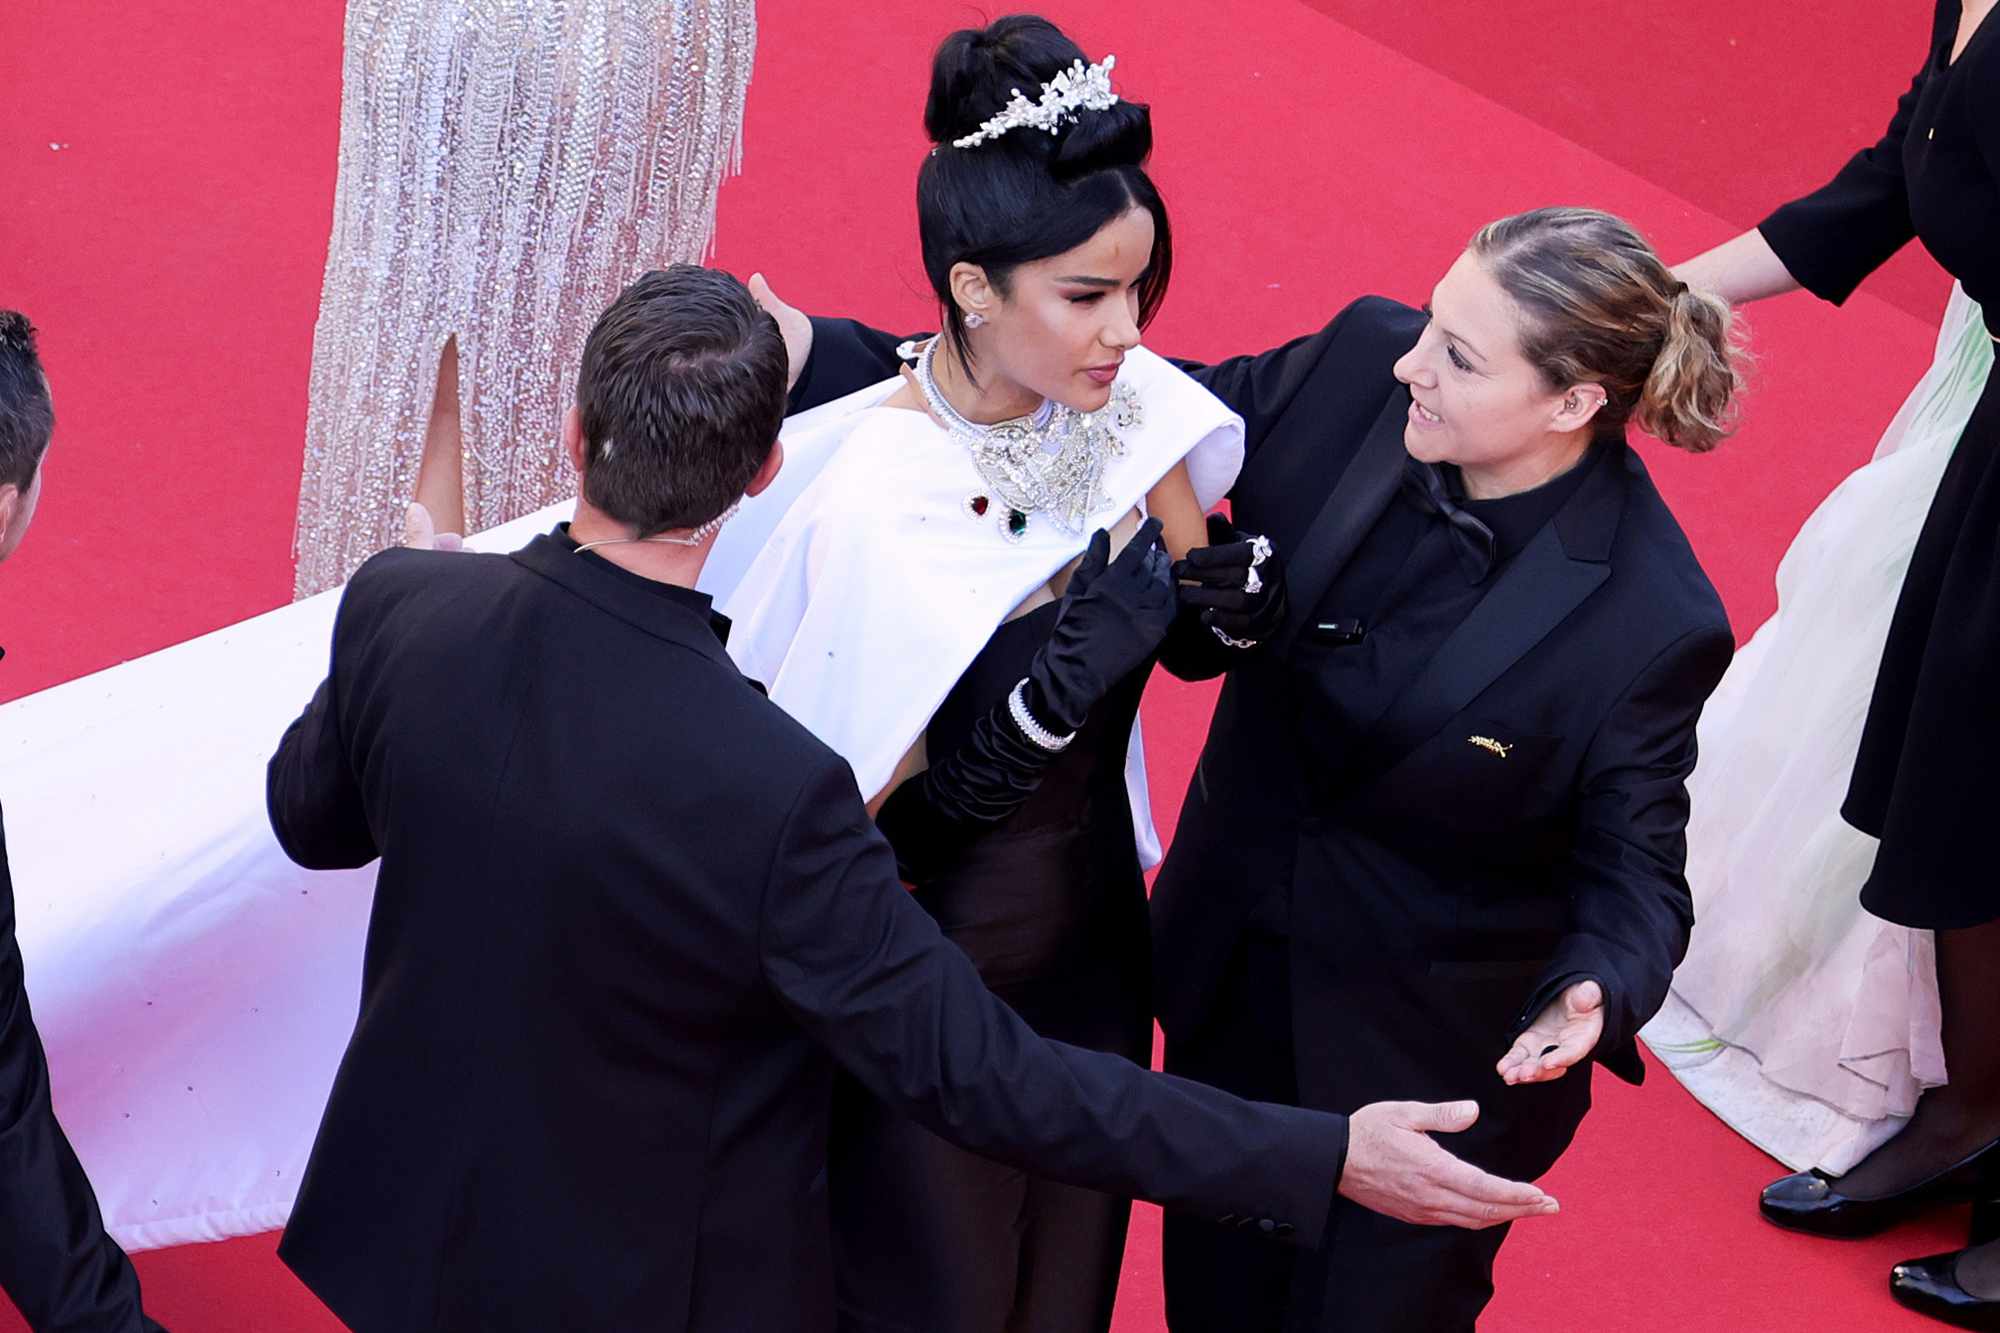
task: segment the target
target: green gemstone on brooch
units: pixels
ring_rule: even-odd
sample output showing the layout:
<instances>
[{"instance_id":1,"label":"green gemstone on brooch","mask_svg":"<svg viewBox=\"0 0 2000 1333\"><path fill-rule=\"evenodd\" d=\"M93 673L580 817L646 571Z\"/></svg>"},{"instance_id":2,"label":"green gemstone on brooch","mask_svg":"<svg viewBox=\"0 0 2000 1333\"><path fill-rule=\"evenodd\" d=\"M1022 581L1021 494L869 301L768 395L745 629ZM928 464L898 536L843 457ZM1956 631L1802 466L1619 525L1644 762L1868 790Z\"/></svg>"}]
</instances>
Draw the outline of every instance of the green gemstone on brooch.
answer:
<instances>
[{"instance_id":1,"label":"green gemstone on brooch","mask_svg":"<svg viewBox=\"0 0 2000 1333\"><path fill-rule=\"evenodd\" d=\"M1025 536L1028 528L1029 515L1021 510L1009 508L1004 521L1004 530L1009 540L1018 542Z\"/></svg>"}]
</instances>

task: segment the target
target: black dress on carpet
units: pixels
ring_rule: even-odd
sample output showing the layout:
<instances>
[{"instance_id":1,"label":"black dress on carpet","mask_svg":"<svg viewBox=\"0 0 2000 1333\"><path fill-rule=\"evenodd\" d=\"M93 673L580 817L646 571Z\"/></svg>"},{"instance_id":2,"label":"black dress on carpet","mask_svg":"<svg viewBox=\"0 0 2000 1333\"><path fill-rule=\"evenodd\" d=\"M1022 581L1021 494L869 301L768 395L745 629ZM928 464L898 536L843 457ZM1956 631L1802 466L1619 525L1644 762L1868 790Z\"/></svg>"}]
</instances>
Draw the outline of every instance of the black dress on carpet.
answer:
<instances>
[{"instance_id":1,"label":"black dress on carpet","mask_svg":"<svg viewBox=\"0 0 2000 1333\"><path fill-rule=\"evenodd\" d=\"M2000 917L2000 884L1974 831L1989 818L2000 734L2000 455L2000 375L1991 375L1943 476L1912 558L1888 636L1843 816L1882 842L1861 902L1872 914L1913 928L1958 929ZM1989 14L1956 61L1951 58L1961 14L1959 0L1939 0L1929 55L1880 142L1856 155L1829 185L1776 211L1759 228L1793 276L1812 293L1836 303L1914 235L1981 306L1989 331L2000 337L2000 23Z\"/></svg>"},{"instance_id":2,"label":"black dress on carpet","mask_svg":"<svg viewBox=\"0 0 2000 1333\"><path fill-rule=\"evenodd\" d=\"M836 1106L829 1171L841 1328L859 1333L1082 1333L1110 1326L1130 1201L1039 1179L956 1148L844 1082ZM1147 906L1125 782L1126 749L1149 667L1128 675L1096 708L1023 806L971 847L949 872L915 887L916 898L977 965L987 985L1043 1036L1148 1063L1151 1047ZM940 706L925 734L932 758L952 754L1023 676L1055 625L1056 602L1000 625Z\"/></svg>"}]
</instances>

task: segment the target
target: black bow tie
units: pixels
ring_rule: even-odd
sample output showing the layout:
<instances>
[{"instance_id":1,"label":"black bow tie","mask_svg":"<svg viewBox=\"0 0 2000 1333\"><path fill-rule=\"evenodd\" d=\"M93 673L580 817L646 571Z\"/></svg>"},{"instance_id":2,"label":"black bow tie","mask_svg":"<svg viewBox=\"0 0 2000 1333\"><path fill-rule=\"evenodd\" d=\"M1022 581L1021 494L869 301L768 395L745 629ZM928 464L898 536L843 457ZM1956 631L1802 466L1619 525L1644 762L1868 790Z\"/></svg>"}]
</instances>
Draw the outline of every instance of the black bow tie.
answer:
<instances>
[{"instance_id":1,"label":"black bow tie","mask_svg":"<svg viewBox=\"0 0 2000 1333\"><path fill-rule=\"evenodd\" d=\"M1448 493L1438 467L1408 456L1402 480L1404 489L1422 510L1440 515L1449 524L1456 556L1468 580L1475 584L1483 581L1490 572L1495 558L1495 535L1485 523L1459 506Z\"/></svg>"}]
</instances>

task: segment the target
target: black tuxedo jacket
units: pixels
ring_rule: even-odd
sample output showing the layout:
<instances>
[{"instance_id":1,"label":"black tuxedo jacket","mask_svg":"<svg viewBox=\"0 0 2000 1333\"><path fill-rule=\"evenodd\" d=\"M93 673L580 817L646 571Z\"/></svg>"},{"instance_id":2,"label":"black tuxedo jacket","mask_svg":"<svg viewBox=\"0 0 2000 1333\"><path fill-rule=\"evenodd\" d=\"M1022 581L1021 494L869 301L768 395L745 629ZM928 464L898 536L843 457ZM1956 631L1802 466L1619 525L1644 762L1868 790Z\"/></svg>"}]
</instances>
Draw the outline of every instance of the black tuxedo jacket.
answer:
<instances>
[{"instance_id":1,"label":"black tuxedo jacket","mask_svg":"<svg viewBox=\"0 0 2000 1333\"><path fill-rule=\"evenodd\" d=\"M1251 911L1274 892L1289 894L1300 1096L1309 1105L1344 1105L1336 1074L1351 1061L1354 996L1334 991L1332 979L1419 969L1474 1002L1504 998L1505 1014L1467 1016L1496 1062L1527 1019L1569 982L1592 976L1606 989L1606 1027L1596 1058L1635 1083L1644 1073L1632 1038L1663 1001L1693 920L1682 867L1696 720L1734 649L1722 605L1638 457L1618 441L1550 524L1497 575L1484 598L1381 720L1366 771L1352 772L1301 723L1299 676L1317 602L1396 492L1406 459L1402 436L1411 397L1390 370L1423 330L1423 313L1381 298L1361 299L1318 332L1266 353L1187 369L1247 421L1247 462L1230 498L1238 527L1270 536L1289 563L1291 619L1275 641L1234 661L1154 896L1156 1002L1169 1039L1198 1039L1216 983ZM830 399L890 372L896 338L841 320L816 320L814 352L794 396L795 408ZM1339 773L1337 801L1317 798L1314 773Z\"/></svg>"},{"instance_id":2,"label":"black tuxedo jacket","mask_svg":"<svg viewBox=\"0 0 2000 1333\"><path fill-rule=\"evenodd\" d=\"M0 832L0 1288L10 1296L31 1328L73 1330L77 1333L160 1333L159 1326L142 1313L138 1279L128 1258L105 1231L94 1191L52 1110L47 1062L26 996L22 959L16 938L14 899L4 840Z\"/></svg>"},{"instance_id":3,"label":"black tuxedo jacket","mask_svg":"<svg viewBox=\"0 0 2000 1333\"><path fill-rule=\"evenodd\" d=\"M543 536L512 556L386 551L356 573L337 616L329 677L282 741L268 771L271 821L289 855L309 867L357 866L381 856L357 1025L336 1081L280 1254L343 1320L359 1330L829 1330L833 1323L825 1176L831 1074L837 1059L878 1096L963 1146L1060 1179L1218 1214L1252 1216L1308 1245L1320 1238L1346 1150L1343 1118L1238 1101L1115 1058L1043 1042L987 991L969 962L909 898L843 763L737 673L703 610Z\"/></svg>"}]
</instances>

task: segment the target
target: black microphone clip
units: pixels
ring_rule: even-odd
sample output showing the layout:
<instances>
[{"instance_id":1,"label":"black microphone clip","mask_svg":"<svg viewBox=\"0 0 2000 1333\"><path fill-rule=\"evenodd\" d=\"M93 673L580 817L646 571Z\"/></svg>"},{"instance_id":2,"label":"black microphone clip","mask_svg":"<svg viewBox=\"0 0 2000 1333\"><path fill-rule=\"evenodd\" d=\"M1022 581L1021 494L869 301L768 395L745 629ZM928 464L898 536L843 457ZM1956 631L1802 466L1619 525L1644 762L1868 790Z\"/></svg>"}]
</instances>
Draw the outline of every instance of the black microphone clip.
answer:
<instances>
[{"instance_id":1,"label":"black microphone clip","mask_svg":"<svg viewBox=\"0 0 2000 1333\"><path fill-rule=\"evenodd\" d=\"M1313 636L1319 640L1340 646L1349 646L1360 643L1366 636L1366 626L1359 618L1343 618L1334 621L1317 623L1313 628Z\"/></svg>"}]
</instances>

